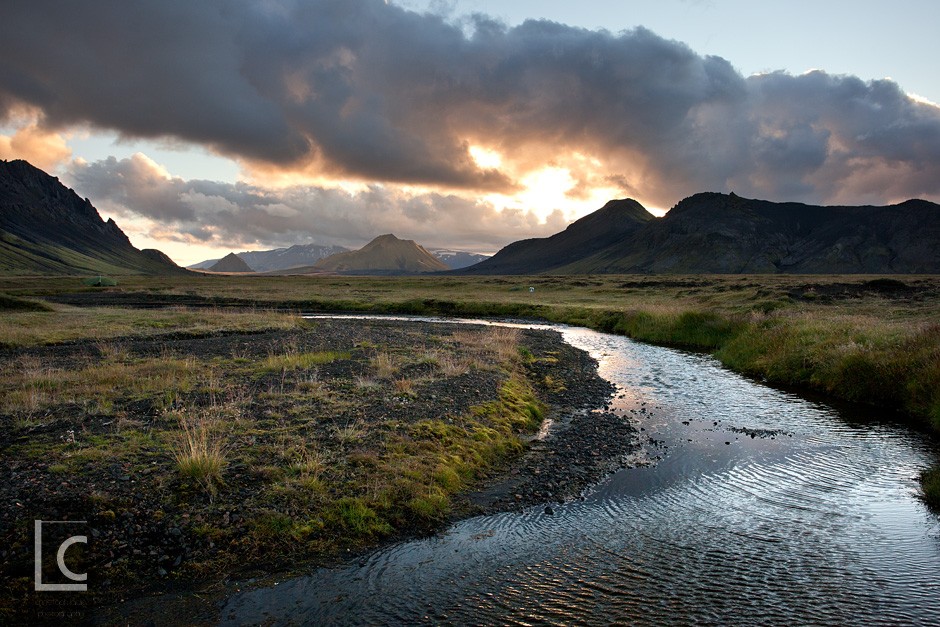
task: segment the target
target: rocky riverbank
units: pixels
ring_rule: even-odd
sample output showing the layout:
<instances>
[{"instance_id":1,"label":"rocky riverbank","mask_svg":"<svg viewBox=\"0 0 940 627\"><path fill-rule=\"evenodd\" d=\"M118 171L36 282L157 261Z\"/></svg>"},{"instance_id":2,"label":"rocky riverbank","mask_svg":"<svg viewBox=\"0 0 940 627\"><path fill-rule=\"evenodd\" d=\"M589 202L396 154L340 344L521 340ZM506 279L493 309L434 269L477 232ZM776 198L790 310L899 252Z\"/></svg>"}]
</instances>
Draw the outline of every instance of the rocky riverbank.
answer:
<instances>
[{"instance_id":1,"label":"rocky riverbank","mask_svg":"<svg viewBox=\"0 0 940 627\"><path fill-rule=\"evenodd\" d=\"M625 466L627 457L637 449L636 428L622 417L604 410L615 388L597 375L597 363L586 353L562 342L559 334L553 331L527 332L526 340L539 347L540 354L551 353L557 361L533 360L528 366L530 379L539 382L539 395L550 405L542 429L531 440L524 456L488 480L481 488L460 496L461 514L509 511L535 505L544 505L550 512L553 504L579 498L584 489L595 483L611 472Z\"/></svg>"}]
</instances>

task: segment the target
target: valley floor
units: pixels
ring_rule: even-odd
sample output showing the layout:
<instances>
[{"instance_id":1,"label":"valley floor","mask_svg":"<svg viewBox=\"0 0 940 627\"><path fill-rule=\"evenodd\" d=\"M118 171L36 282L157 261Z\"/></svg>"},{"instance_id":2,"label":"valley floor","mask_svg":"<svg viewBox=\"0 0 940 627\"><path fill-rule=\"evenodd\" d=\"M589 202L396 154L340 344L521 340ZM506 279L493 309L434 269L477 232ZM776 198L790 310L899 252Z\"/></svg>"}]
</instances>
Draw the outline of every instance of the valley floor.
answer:
<instances>
[{"instance_id":1,"label":"valley floor","mask_svg":"<svg viewBox=\"0 0 940 627\"><path fill-rule=\"evenodd\" d=\"M434 529L454 515L567 498L615 464L625 450L607 450L597 459L562 464L584 472L544 478L544 460L603 444L604 433L590 431L601 423L629 440L629 427L602 413L585 420L560 421L572 427L551 446L536 442L508 481L471 499L460 497L518 459L547 411L575 416L577 407L601 407L608 392L582 354L572 353L552 334L426 324L301 320L295 312L332 311L514 317L577 324L646 341L708 351L729 367L764 381L885 408L924 427L940 430L940 276L699 276L448 277L123 277L115 288L84 288L79 278L0 278L0 368L3 470L0 528L7 551L1 554L9 603L31 591L31 523L37 517L89 519L97 541L84 557L115 590L164 588L171 582L215 579L220 585L247 563L288 564L300 556L325 558L397 536ZM940 505L940 470L924 475L924 498Z\"/></svg>"}]
</instances>

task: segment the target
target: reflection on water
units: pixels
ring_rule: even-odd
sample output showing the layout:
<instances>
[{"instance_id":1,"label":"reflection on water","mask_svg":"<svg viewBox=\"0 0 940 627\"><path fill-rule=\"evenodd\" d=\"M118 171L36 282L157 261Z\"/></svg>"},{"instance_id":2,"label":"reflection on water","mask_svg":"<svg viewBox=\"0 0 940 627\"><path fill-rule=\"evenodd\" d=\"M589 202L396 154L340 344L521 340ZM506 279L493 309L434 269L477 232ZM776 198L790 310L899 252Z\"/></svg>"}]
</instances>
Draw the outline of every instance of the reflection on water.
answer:
<instances>
[{"instance_id":1,"label":"reflection on water","mask_svg":"<svg viewBox=\"0 0 940 627\"><path fill-rule=\"evenodd\" d=\"M647 437L642 466L617 472L580 500L557 508L548 516L538 507L522 512L469 519L434 537L394 545L346 567L330 569L232 597L222 612L224 624L397 624L401 623L554 624L940 624L940 523L917 499L917 474L935 458L936 450L921 436L889 423L852 422L829 408L763 386L723 370L710 358L631 342L625 338L559 326L568 341L599 358L601 374L619 387L613 410L632 416Z\"/></svg>"}]
</instances>

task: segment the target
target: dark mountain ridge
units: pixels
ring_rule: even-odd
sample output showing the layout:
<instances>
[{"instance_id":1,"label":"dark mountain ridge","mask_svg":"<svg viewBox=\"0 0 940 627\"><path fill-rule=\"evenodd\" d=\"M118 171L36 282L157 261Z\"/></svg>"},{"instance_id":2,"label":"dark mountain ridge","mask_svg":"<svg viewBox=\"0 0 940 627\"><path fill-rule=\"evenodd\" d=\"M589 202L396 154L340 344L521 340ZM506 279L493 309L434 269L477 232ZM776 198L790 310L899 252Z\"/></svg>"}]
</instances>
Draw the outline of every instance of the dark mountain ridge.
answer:
<instances>
[{"instance_id":1,"label":"dark mountain ridge","mask_svg":"<svg viewBox=\"0 0 940 627\"><path fill-rule=\"evenodd\" d=\"M0 161L0 271L10 272L83 274L100 272L121 274L134 273L160 274L185 272L159 250L137 250L113 220L103 221L91 203L60 183L58 179L22 160Z\"/></svg>"},{"instance_id":2,"label":"dark mountain ridge","mask_svg":"<svg viewBox=\"0 0 940 627\"><path fill-rule=\"evenodd\" d=\"M634 199L611 200L602 208L572 223L563 231L547 238L536 238L517 241L503 248L492 257L464 270L468 274L523 274L535 272L547 272L584 259L586 251L595 251L604 249L627 237L655 218Z\"/></svg>"},{"instance_id":3,"label":"dark mountain ridge","mask_svg":"<svg viewBox=\"0 0 940 627\"><path fill-rule=\"evenodd\" d=\"M712 192L696 194L681 201L662 218L650 218L635 228L626 228L614 221L609 229L602 209L571 225L569 229L580 223L587 227L578 239L586 243L579 248L568 245L562 248L550 245L553 240L561 242L568 230L543 240L524 240L540 242L538 249L530 245L521 255L516 243L506 247L492 259L501 258L500 271L492 271L482 263L472 268L474 273L496 274L553 273L566 274L599 273L683 274L708 273L766 273L847 274L940 273L940 205L921 200L911 200L892 206L816 206L799 203L777 203ZM599 246L604 230L617 238ZM558 258L578 257L560 264Z\"/></svg>"}]
</instances>

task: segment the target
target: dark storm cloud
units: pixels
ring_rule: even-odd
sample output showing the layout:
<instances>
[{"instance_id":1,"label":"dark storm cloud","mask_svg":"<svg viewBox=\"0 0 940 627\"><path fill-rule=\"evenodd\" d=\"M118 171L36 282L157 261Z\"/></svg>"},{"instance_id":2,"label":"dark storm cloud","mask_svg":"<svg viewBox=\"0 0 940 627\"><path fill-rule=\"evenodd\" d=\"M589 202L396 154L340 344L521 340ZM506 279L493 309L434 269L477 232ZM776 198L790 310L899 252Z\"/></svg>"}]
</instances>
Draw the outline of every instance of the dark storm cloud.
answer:
<instances>
[{"instance_id":1,"label":"dark storm cloud","mask_svg":"<svg viewBox=\"0 0 940 627\"><path fill-rule=\"evenodd\" d=\"M175 137L212 146L215 150L260 164L381 181L513 192L513 177L565 153L582 152L601 159L606 180L622 180L652 201L665 206L694 191L734 188L738 193L808 200L881 200L940 193L940 108L914 102L891 81L868 81L816 72L796 77L782 73L744 78L724 59L698 55L679 42L665 40L642 28L616 34L533 20L511 29L482 15L458 24L433 15L413 13L379 0L86 2L76 3L12 0L5 4L0 31L0 107L17 101L41 108L48 126L87 122L134 136ZM504 172L480 169L466 151L471 143L482 143L504 154Z\"/></svg>"},{"instance_id":2,"label":"dark storm cloud","mask_svg":"<svg viewBox=\"0 0 940 627\"><path fill-rule=\"evenodd\" d=\"M389 232L430 245L493 251L521 237L546 236L565 228L565 221L560 212L554 212L543 225L530 213L514 210L497 211L488 203L470 201L456 196L430 193L412 195L375 185L358 192L349 192L339 189L305 186L274 190L243 184L232 184L167 177L158 165L139 154L127 159L109 159L90 164L73 164L66 178L80 195L91 198L100 210L125 218L146 217L184 236L184 240L220 245L264 248L310 242L359 246L379 234Z\"/></svg>"}]
</instances>

